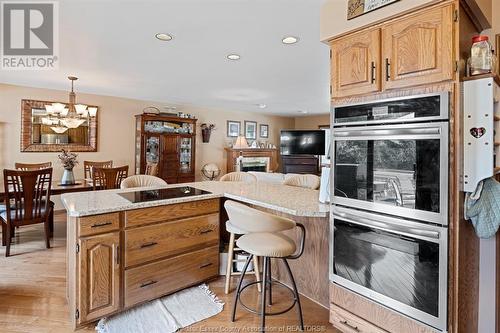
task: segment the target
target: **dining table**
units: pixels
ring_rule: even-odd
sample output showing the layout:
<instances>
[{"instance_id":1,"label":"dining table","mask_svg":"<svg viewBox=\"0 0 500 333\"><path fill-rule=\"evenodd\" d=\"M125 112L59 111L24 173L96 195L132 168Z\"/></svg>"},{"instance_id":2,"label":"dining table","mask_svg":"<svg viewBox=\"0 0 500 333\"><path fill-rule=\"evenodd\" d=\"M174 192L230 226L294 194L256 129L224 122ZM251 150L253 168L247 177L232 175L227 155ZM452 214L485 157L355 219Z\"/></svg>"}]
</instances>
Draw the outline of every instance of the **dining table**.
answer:
<instances>
[{"instance_id":1,"label":"dining table","mask_svg":"<svg viewBox=\"0 0 500 333\"><path fill-rule=\"evenodd\" d=\"M65 185L61 184L60 180L56 180L52 181L50 193L52 195L59 195L65 193L79 192L90 191L94 190L93 184L91 180L83 179L75 180L75 184L71 185ZM0 202L3 202L5 199L5 190L3 186L0 190Z\"/></svg>"}]
</instances>

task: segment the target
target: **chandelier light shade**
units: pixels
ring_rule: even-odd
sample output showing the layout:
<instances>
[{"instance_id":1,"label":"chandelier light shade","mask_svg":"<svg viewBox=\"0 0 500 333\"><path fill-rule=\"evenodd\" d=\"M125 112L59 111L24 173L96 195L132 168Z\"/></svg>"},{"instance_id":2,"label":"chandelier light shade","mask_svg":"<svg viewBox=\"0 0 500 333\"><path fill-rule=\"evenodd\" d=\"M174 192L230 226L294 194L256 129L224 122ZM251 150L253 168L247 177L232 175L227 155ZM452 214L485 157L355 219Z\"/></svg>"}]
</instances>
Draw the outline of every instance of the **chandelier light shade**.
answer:
<instances>
[{"instance_id":1,"label":"chandelier light shade","mask_svg":"<svg viewBox=\"0 0 500 333\"><path fill-rule=\"evenodd\" d=\"M61 126L52 126L51 128L55 133L60 134L61 134L67 131L68 129L67 127Z\"/></svg>"},{"instance_id":2,"label":"chandelier light shade","mask_svg":"<svg viewBox=\"0 0 500 333\"><path fill-rule=\"evenodd\" d=\"M88 107L88 113L90 117L95 117L97 113L97 107Z\"/></svg>"},{"instance_id":3,"label":"chandelier light shade","mask_svg":"<svg viewBox=\"0 0 500 333\"><path fill-rule=\"evenodd\" d=\"M48 116L43 118L42 119L42 124L52 126L50 127L55 133L60 134L64 133L69 129L77 128L88 121L90 124L90 118L96 117L98 111L97 107L89 107L84 104L76 104L76 95L74 91L74 82L79 78L72 76L67 77L71 82L71 91L69 95L69 104L57 103L53 103L45 106L46 111Z\"/></svg>"}]
</instances>

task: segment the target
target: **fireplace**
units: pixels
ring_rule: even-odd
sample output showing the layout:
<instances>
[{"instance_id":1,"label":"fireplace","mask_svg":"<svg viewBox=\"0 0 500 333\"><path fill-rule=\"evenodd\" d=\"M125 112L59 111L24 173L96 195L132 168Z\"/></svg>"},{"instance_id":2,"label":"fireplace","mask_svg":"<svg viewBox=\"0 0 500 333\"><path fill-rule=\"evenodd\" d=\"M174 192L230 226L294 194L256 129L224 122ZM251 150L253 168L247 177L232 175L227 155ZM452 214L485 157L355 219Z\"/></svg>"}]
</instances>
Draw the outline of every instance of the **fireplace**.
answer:
<instances>
[{"instance_id":1,"label":"fireplace","mask_svg":"<svg viewBox=\"0 0 500 333\"><path fill-rule=\"evenodd\" d=\"M271 157L243 157L242 161L241 170L245 172L250 171L252 171L269 172L270 158Z\"/></svg>"},{"instance_id":2,"label":"fireplace","mask_svg":"<svg viewBox=\"0 0 500 333\"><path fill-rule=\"evenodd\" d=\"M243 166L242 171L254 171L273 172L277 172L279 167L278 158L278 149L270 149L250 148L238 149L226 148L227 158L227 173L236 171L236 160L240 155L243 156Z\"/></svg>"}]
</instances>

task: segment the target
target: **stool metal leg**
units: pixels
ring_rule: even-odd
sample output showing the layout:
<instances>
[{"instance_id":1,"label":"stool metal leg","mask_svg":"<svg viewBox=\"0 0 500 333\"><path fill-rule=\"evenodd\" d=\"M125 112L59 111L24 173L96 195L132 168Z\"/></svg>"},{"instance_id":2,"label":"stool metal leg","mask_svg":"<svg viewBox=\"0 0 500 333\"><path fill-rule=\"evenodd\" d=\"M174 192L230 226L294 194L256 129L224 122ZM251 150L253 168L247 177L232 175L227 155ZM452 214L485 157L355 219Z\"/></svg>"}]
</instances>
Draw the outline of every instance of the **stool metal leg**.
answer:
<instances>
[{"instance_id":1,"label":"stool metal leg","mask_svg":"<svg viewBox=\"0 0 500 333\"><path fill-rule=\"evenodd\" d=\"M232 313L231 320L233 322L235 321L236 309L237 305L240 295L241 288L244 277L250 263L252 261L253 255L249 255L247 259L240 278L236 291L234 300Z\"/></svg>"},{"instance_id":2,"label":"stool metal leg","mask_svg":"<svg viewBox=\"0 0 500 333\"><path fill-rule=\"evenodd\" d=\"M262 283L263 283L262 287L261 298L261 330L259 331L263 332L265 331L265 327L266 305L266 295L267 291L268 275L269 258L267 257L263 257L264 262Z\"/></svg>"},{"instance_id":3,"label":"stool metal leg","mask_svg":"<svg viewBox=\"0 0 500 333\"><path fill-rule=\"evenodd\" d=\"M267 265L268 273L267 271L268 283L269 292L268 301L268 305L271 306L273 302L272 301L272 281L271 262L271 258L268 258L268 267Z\"/></svg>"},{"instance_id":4,"label":"stool metal leg","mask_svg":"<svg viewBox=\"0 0 500 333\"><path fill-rule=\"evenodd\" d=\"M286 258L283 258L283 261L290 277L295 296L297 302L299 314L300 325L300 329L304 332L304 327L302 311L299 294L296 285L294 278L289 265Z\"/></svg>"}]
</instances>

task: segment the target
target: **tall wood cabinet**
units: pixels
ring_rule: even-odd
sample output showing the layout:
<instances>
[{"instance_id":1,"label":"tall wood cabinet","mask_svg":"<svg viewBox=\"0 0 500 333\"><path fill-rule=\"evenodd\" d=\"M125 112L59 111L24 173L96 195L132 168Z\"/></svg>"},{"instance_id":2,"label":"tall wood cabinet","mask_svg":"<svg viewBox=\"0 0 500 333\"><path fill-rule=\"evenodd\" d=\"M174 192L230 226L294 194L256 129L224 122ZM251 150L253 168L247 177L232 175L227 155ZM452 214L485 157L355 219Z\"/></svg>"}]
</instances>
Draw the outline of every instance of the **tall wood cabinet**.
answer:
<instances>
[{"instance_id":1,"label":"tall wood cabinet","mask_svg":"<svg viewBox=\"0 0 500 333\"><path fill-rule=\"evenodd\" d=\"M409 15L335 39L331 43L331 78L332 98L338 98L380 92L387 90L444 81L453 79L456 69L453 47L454 37L453 25L457 16L454 3L448 3L441 6L425 9Z\"/></svg>"},{"instance_id":2,"label":"tall wood cabinet","mask_svg":"<svg viewBox=\"0 0 500 333\"><path fill-rule=\"evenodd\" d=\"M178 183L193 182L195 178L196 119L172 116L150 115L143 114L136 116L136 139L135 174L144 174L148 165L153 165L157 171L157 176L163 179L168 183Z\"/></svg>"}]
</instances>

